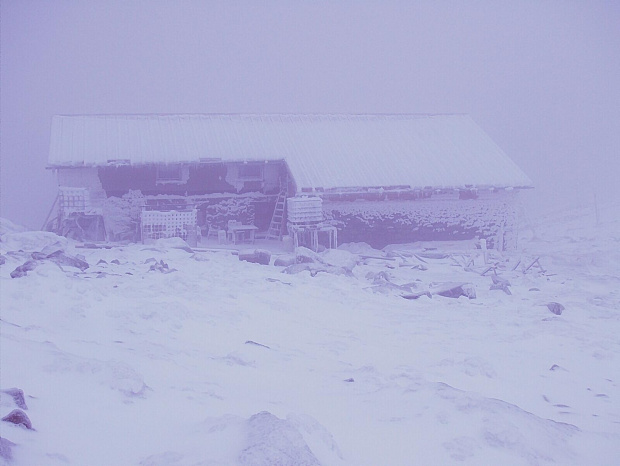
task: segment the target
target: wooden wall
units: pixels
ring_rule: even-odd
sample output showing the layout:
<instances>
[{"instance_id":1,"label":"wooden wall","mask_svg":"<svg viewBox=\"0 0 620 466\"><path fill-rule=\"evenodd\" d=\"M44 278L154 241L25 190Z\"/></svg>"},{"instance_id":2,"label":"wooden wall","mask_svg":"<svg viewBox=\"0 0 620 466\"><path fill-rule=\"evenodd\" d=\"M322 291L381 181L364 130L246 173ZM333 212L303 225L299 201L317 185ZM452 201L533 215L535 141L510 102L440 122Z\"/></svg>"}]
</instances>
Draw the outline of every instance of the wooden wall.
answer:
<instances>
[{"instance_id":1,"label":"wooden wall","mask_svg":"<svg viewBox=\"0 0 620 466\"><path fill-rule=\"evenodd\" d=\"M335 222L339 229L339 243L356 242L365 242L376 248L381 248L389 244L400 244L421 241L460 240L479 238L486 238L491 248L511 249L516 247L517 214L516 193L503 191L487 192L480 192L477 199L459 199L458 193L452 194L433 195L428 198L409 201L370 201L366 200L348 201L334 201L324 200L323 209L327 218Z\"/></svg>"}]
</instances>

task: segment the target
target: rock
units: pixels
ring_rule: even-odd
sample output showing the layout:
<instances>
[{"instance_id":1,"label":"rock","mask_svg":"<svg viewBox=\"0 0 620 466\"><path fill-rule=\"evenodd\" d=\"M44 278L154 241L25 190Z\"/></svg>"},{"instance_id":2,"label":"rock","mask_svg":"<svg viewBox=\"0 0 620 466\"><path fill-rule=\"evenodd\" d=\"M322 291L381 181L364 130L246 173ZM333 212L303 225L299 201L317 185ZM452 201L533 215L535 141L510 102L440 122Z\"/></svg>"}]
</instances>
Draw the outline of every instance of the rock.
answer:
<instances>
[{"instance_id":1,"label":"rock","mask_svg":"<svg viewBox=\"0 0 620 466\"><path fill-rule=\"evenodd\" d=\"M251 417L247 422L247 446L239 456L239 464L244 465L269 465L292 466L317 466L321 464L308 446L300 432L288 421L280 419L268 412L261 412Z\"/></svg>"},{"instance_id":2,"label":"rock","mask_svg":"<svg viewBox=\"0 0 620 466\"><path fill-rule=\"evenodd\" d=\"M149 271L149 272L154 271L158 271L167 274L167 273L171 273L177 270L178 269L171 268L173 269L170 269L167 263L166 263L162 260L161 260L150 266Z\"/></svg>"},{"instance_id":3,"label":"rock","mask_svg":"<svg viewBox=\"0 0 620 466\"><path fill-rule=\"evenodd\" d=\"M47 254L44 252L33 252L31 255L32 259L17 267L11 274L11 278L17 278L25 276L28 272L33 270L43 261L50 261L55 263L59 266L70 266L79 268L82 272L90 267L87 262L79 258L68 255L61 249L56 249L53 253Z\"/></svg>"},{"instance_id":4,"label":"rock","mask_svg":"<svg viewBox=\"0 0 620 466\"><path fill-rule=\"evenodd\" d=\"M268 276L265 280L269 282L276 283L280 283L285 285L292 286L292 283L288 282L281 281L281 280L269 277Z\"/></svg>"},{"instance_id":5,"label":"rock","mask_svg":"<svg viewBox=\"0 0 620 466\"><path fill-rule=\"evenodd\" d=\"M103 260L105 259L100 259L97 263L97 265L103 264L107 264L107 261Z\"/></svg>"},{"instance_id":6,"label":"rock","mask_svg":"<svg viewBox=\"0 0 620 466\"><path fill-rule=\"evenodd\" d=\"M373 284L372 290L376 292L387 293L391 291L395 291L403 297L407 299L416 299L423 295L428 295L430 298L430 294L426 291L414 293L414 289L418 287L416 283L397 284L392 281L392 278L388 272L384 271L377 272L379 273L370 272L365 275L367 279L372 280Z\"/></svg>"},{"instance_id":7,"label":"rock","mask_svg":"<svg viewBox=\"0 0 620 466\"><path fill-rule=\"evenodd\" d=\"M341 267L348 271L348 272L352 272L353 268L357 265L359 257L356 255L344 250L334 249L328 249L320 255L320 259L322 263L327 264L331 266L337 267Z\"/></svg>"},{"instance_id":8,"label":"rock","mask_svg":"<svg viewBox=\"0 0 620 466\"><path fill-rule=\"evenodd\" d=\"M414 300L419 298L422 296L427 296L428 298L432 298L431 292L427 291L419 291L417 292L408 293L404 293L400 296L402 297L409 300Z\"/></svg>"},{"instance_id":9,"label":"rock","mask_svg":"<svg viewBox=\"0 0 620 466\"><path fill-rule=\"evenodd\" d=\"M556 302L551 302L547 304L547 308L554 314L557 315L561 315L563 310L566 308L561 304Z\"/></svg>"},{"instance_id":10,"label":"rock","mask_svg":"<svg viewBox=\"0 0 620 466\"><path fill-rule=\"evenodd\" d=\"M302 263L310 263L321 262L319 255L313 251L305 247L298 247L295 254L296 256L296 262L301 264Z\"/></svg>"},{"instance_id":11,"label":"rock","mask_svg":"<svg viewBox=\"0 0 620 466\"><path fill-rule=\"evenodd\" d=\"M6 258L4 256L0 255L0 265L4 265L6 262Z\"/></svg>"},{"instance_id":12,"label":"rock","mask_svg":"<svg viewBox=\"0 0 620 466\"><path fill-rule=\"evenodd\" d=\"M283 255L278 257L277 257L274 262L274 266L287 267L288 267L296 263L296 256L294 255Z\"/></svg>"},{"instance_id":13,"label":"rock","mask_svg":"<svg viewBox=\"0 0 620 466\"><path fill-rule=\"evenodd\" d=\"M299 264L294 264L287 267L282 271L283 273L292 274L296 274L307 270L311 270L310 265L306 263L301 263Z\"/></svg>"},{"instance_id":14,"label":"rock","mask_svg":"<svg viewBox=\"0 0 620 466\"><path fill-rule=\"evenodd\" d=\"M316 276L319 272L323 272L332 274L337 275L345 275L351 277L353 273L341 267L336 267L325 264L305 263L298 263L287 267L281 272L291 274L296 274L305 271L309 271L311 276Z\"/></svg>"},{"instance_id":15,"label":"rock","mask_svg":"<svg viewBox=\"0 0 620 466\"><path fill-rule=\"evenodd\" d=\"M31 271L35 269L39 263L39 261L33 260L28 260L23 264L15 269L10 275L13 278L19 278L27 275L27 272Z\"/></svg>"},{"instance_id":16,"label":"rock","mask_svg":"<svg viewBox=\"0 0 620 466\"><path fill-rule=\"evenodd\" d=\"M16 406L22 409L26 410L28 409L25 401L24 394L22 390L18 388L11 388L5 389L0 391L10 396L13 400Z\"/></svg>"},{"instance_id":17,"label":"rock","mask_svg":"<svg viewBox=\"0 0 620 466\"><path fill-rule=\"evenodd\" d=\"M240 261L245 261L258 264L265 265L269 265L271 258L271 254L269 251L260 249L254 250L245 250L239 251L238 257Z\"/></svg>"},{"instance_id":18,"label":"rock","mask_svg":"<svg viewBox=\"0 0 620 466\"><path fill-rule=\"evenodd\" d=\"M50 260L60 266L68 266L75 267L81 270L82 272L89 268L89 264L85 261L77 257L72 256L68 255L64 252L60 250L47 255L46 259Z\"/></svg>"},{"instance_id":19,"label":"rock","mask_svg":"<svg viewBox=\"0 0 620 466\"><path fill-rule=\"evenodd\" d=\"M350 243L344 243L339 245L338 248L340 250L344 250L354 254L361 255L359 254L370 255L381 255L382 251L376 249L372 247L367 243L363 242L354 242Z\"/></svg>"},{"instance_id":20,"label":"rock","mask_svg":"<svg viewBox=\"0 0 620 466\"><path fill-rule=\"evenodd\" d=\"M7 462L12 460L12 447L16 445L12 442L2 437L0 437L0 458L4 458Z\"/></svg>"},{"instance_id":21,"label":"rock","mask_svg":"<svg viewBox=\"0 0 620 466\"><path fill-rule=\"evenodd\" d=\"M57 243L53 244L51 244L46 246L40 251L41 253L46 255L47 256L51 254L61 252L65 252L65 246L61 244Z\"/></svg>"},{"instance_id":22,"label":"rock","mask_svg":"<svg viewBox=\"0 0 620 466\"><path fill-rule=\"evenodd\" d=\"M9 422L18 425L22 425L28 429L33 430L31 422L26 413L20 409L15 409L9 413L9 414L2 418L2 421Z\"/></svg>"},{"instance_id":23,"label":"rock","mask_svg":"<svg viewBox=\"0 0 620 466\"><path fill-rule=\"evenodd\" d=\"M159 249L180 249L193 254L194 252L188 243L179 237L173 237L169 238L165 238L157 239L153 244Z\"/></svg>"},{"instance_id":24,"label":"rock","mask_svg":"<svg viewBox=\"0 0 620 466\"><path fill-rule=\"evenodd\" d=\"M8 233L2 236L2 240L5 250L12 251L22 250L30 253L36 251L40 251L44 253L49 253L47 248L52 248L56 250L60 249L65 250L68 245L68 240L53 233L40 231L29 231L21 233Z\"/></svg>"},{"instance_id":25,"label":"rock","mask_svg":"<svg viewBox=\"0 0 620 466\"><path fill-rule=\"evenodd\" d=\"M432 295L437 295L445 297L453 298L457 298L461 296L465 296L471 299L476 299L476 294L474 285L470 283L453 283L449 282L447 283L440 283L432 285L429 290Z\"/></svg>"},{"instance_id":26,"label":"rock","mask_svg":"<svg viewBox=\"0 0 620 466\"><path fill-rule=\"evenodd\" d=\"M120 261L117 259L115 259L111 261L111 263L116 265L120 265Z\"/></svg>"},{"instance_id":27,"label":"rock","mask_svg":"<svg viewBox=\"0 0 620 466\"><path fill-rule=\"evenodd\" d=\"M19 233L27 231L26 227L16 224L6 218L0 217L0 236L9 233Z\"/></svg>"},{"instance_id":28,"label":"rock","mask_svg":"<svg viewBox=\"0 0 620 466\"><path fill-rule=\"evenodd\" d=\"M505 292L506 294L510 295L512 294L509 288L510 284L511 283L507 280L503 278L496 275L491 276L493 283L490 287L490 290L501 290Z\"/></svg>"}]
</instances>

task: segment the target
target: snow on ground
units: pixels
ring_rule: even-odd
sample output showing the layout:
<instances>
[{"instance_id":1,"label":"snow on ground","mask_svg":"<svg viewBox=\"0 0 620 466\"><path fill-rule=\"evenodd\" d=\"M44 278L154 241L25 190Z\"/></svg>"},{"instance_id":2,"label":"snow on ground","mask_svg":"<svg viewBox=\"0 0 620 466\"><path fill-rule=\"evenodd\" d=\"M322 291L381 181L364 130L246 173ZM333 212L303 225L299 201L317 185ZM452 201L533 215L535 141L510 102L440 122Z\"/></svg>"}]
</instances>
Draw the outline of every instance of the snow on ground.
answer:
<instances>
[{"instance_id":1,"label":"snow on ground","mask_svg":"<svg viewBox=\"0 0 620 466\"><path fill-rule=\"evenodd\" d=\"M310 271L287 274L279 267L242 262L229 250L187 251L174 241L91 250L46 233L5 230L0 243L1 365L0 389L21 388L33 429L0 421L0 436L15 445L0 444L1 461L17 465L364 465L459 464L548 465L618 464L620 451L620 217L610 204L597 227L590 212L578 211L549 218L524 232L521 255L491 255L490 262L499 261L498 275L510 282L509 293L490 289L492 271L485 273L482 252L457 243L449 256L414 245L393 247L390 255L355 244L321 257L338 266L358 259L352 275ZM467 282L475 287L476 299L421 295L418 299L403 299L400 285L411 284L409 290L428 291L432 283ZM46 254L62 248L70 258L81 254L90 267L85 270L38 256L36 267L17 279L9 274L41 250ZM20 408L11 393L0 393L0 417ZM557 316L546 305L558 302L566 308ZM545 273L536 265L523 272L537 257Z\"/></svg>"}]
</instances>

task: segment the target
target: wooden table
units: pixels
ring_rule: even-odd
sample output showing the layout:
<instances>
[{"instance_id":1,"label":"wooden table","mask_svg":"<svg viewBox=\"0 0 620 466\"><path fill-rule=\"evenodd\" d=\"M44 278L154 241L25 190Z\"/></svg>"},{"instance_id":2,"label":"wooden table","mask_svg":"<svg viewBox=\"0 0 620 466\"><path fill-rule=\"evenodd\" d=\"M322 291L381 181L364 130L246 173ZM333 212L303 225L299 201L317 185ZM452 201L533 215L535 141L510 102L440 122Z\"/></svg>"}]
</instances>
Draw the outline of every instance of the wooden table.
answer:
<instances>
[{"instance_id":1,"label":"wooden table","mask_svg":"<svg viewBox=\"0 0 620 466\"><path fill-rule=\"evenodd\" d=\"M245 242L246 233L249 233L249 240L253 245L255 241L255 232L259 229L254 225L231 225L228 229L228 233L232 240L233 244L237 244L238 237L242 237Z\"/></svg>"},{"instance_id":2,"label":"wooden table","mask_svg":"<svg viewBox=\"0 0 620 466\"><path fill-rule=\"evenodd\" d=\"M318 252L319 244L319 234L324 232L327 236L328 249L337 248L338 244L337 235L337 229L335 226L327 225L308 225L304 226L294 225L289 225L289 230L293 233L294 246L296 249L299 245L299 235L309 234L310 240L310 249Z\"/></svg>"}]
</instances>

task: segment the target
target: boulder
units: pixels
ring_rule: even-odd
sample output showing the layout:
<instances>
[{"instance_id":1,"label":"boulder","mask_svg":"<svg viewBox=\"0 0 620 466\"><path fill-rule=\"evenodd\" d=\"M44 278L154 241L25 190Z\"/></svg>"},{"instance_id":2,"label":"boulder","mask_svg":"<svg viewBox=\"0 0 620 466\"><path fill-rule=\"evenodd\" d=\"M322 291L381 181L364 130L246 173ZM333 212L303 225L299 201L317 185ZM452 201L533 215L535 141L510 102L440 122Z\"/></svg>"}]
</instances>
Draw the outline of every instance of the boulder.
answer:
<instances>
[{"instance_id":1,"label":"boulder","mask_svg":"<svg viewBox=\"0 0 620 466\"><path fill-rule=\"evenodd\" d=\"M167 263L166 263L162 260L161 260L150 266L149 271L149 272L154 271L158 271L165 274L171 273L176 271L178 270L174 268L170 269Z\"/></svg>"},{"instance_id":2,"label":"boulder","mask_svg":"<svg viewBox=\"0 0 620 466\"><path fill-rule=\"evenodd\" d=\"M298 247L295 252L296 258L296 263L310 263L321 262L320 256L316 253L310 249L305 247Z\"/></svg>"},{"instance_id":3,"label":"boulder","mask_svg":"<svg viewBox=\"0 0 620 466\"><path fill-rule=\"evenodd\" d=\"M199 252L201 253L196 253L191 256L191 260L192 259L198 262L209 262L210 260L210 258L204 253Z\"/></svg>"},{"instance_id":4,"label":"boulder","mask_svg":"<svg viewBox=\"0 0 620 466\"><path fill-rule=\"evenodd\" d=\"M470 299L476 299L476 294L474 285L470 283L446 282L448 283L439 283L433 284L429 288L431 295L437 295L452 298L458 298L461 296L465 296Z\"/></svg>"},{"instance_id":5,"label":"boulder","mask_svg":"<svg viewBox=\"0 0 620 466\"><path fill-rule=\"evenodd\" d=\"M287 267L283 270L283 273L292 274L296 274L305 271L310 271L311 269L310 264L300 263L302 264L293 264Z\"/></svg>"},{"instance_id":6,"label":"boulder","mask_svg":"<svg viewBox=\"0 0 620 466\"><path fill-rule=\"evenodd\" d=\"M238 257L240 261L245 261L258 264L265 265L270 265L271 255L270 251L259 249L255 250L245 250L239 251Z\"/></svg>"},{"instance_id":7,"label":"boulder","mask_svg":"<svg viewBox=\"0 0 620 466\"><path fill-rule=\"evenodd\" d=\"M9 220L5 218L0 218L0 236L9 233L21 233L27 231L27 228L20 225L16 224Z\"/></svg>"},{"instance_id":8,"label":"boulder","mask_svg":"<svg viewBox=\"0 0 620 466\"><path fill-rule=\"evenodd\" d=\"M274 262L274 266L287 267L288 267L296 263L296 256L291 254L286 254L288 255L283 255L276 258Z\"/></svg>"},{"instance_id":9,"label":"boulder","mask_svg":"<svg viewBox=\"0 0 620 466\"><path fill-rule=\"evenodd\" d=\"M252 416L247 422L246 428L247 432L246 447L241 451L238 460L241 465L270 465L293 466L319 466L320 463L307 444L302 435L291 422L279 418L268 412L262 412Z\"/></svg>"},{"instance_id":10,"label":"boulder","mask_svg":"<svg viewBox=\"0 0 620 466\"><path fill-rule=\"evenodd\" d=\"M351 243L344 243L338 246L338 249L347 251L353 254L362 255L382 256L382 251L372 248L368 243L362 242L353 242Z\"/></svg>"},{"instance_id":11,"label":"boulder","mask_svg":"<svg viewBox=\"0 0 620 466\"><path fill-rule=\"evenodd\" d=\"M7 415L2 418L2 421L24 426L25 427L30 430L33 430L31 422L25 412L20 409L15 409Z\"/></svg>"},{"instance_id":12,"label":"boulder","mask_svg":"<svg viewBox=\"0 0 620 466\"><path fill-rule=\"evenodd\" d=\"M155 240L154 245L159 249L180 249L193 254L194 252L188 243L179 237L172 237L168 238L162 238Z\"/></svg>"},{"instance_id":13,"label":"boulder","mask_svg":"<svg viewBox=\"0 0 620 466\"><path fill-rule=\"evenodd\" d=\"M0 437L0 457L8 462L12 461L12 447L16 445L12 442L2 437Z\"/></svg>"},{"instance_id":14,"label":"boulder","mask_svg":"<svg viewBox=\"0 0 620 466\"><path fill-rule=\"evenodd\" d=\"M322 263L332 266L337 267L341 267L348 271L348 272L352 272L353 268L357 265L359 257L355 254L348 251L336 249L328 249L320 255L320 259Z\"/></svg>"},{"instance_id":15,"label":"boulder","mask_svg":"<svg viewBox=\"0 0 620 466\"><path fill-rule=\"evenodd\" d=\"M305 271L309 271L311 276L316 276L319 272L323 272L332 274L337 275L353 276L351 272L342 267L337 267L326 264L304 263L299 263L288 266L281 272L289 274L296 274Z\"/></svg>"},{"instance_id":16,"label":"boulder","mask_svg":"<svg viewBox=\"0 0 620 466\"><path fill-rule=\"evenodd\" d=\"M16 251L21 250L29 252L41 251L45 253L50 249L56 250L60 249L65 250L70 242L67 239L50 232L36 231L28 231L20 233L9 233L2 235L2 240L5 251ZM45 248L49 248L47 251Z\"/></svg>"},{"instance_id":17,"label":"boulder","mask_svg":"<svg viewBox=\"0 0 620 466\"><path fill-rule=\"evenodd\" d=\"M547 308L554 314L557 315L561 315L563 310L566 308L561 304L556 302L551 302L547 304Z\"/></svg>"},{"instance_id":18,"label":"boulder","mask_svg":"<svg viewBox=\"0 0 620 466\"><path fill-rule=\"evenodd\" d=\"M17 407L26 410L28 409L25 401L24 394L22 390L18 388L11 388L5 389L0 391L10 396Z\"/></svg>"},{"instance_id":19,"label":"boulder","mask_svg":"<svg viewBox=\"0 0 620 466\"><path fill-rule=\"evenodd\" d=\"M75 267L81 270L82 272L89 268L89 264L85 261L75 256L71 256L67 254L61 250L59 250L47 255L46 259L51 261L55 263L60 266L68 266Z\"/></svg>"},{"instance_id":20,"label":"boulder","mask_svg":"<svg viewBox=\"0 0 620 466\"><path fill-rule=\"evenodd\" d=\"M490 290L501 290L505 292L506 294L510 295L512 294L509 288L510 284L511 283L507 280L503 278L496 275L491 276L493 284L490 286Z\"/></svg>"},{"instance_id":21,"label":"boulder","mask_svg":"<svg viewBox=\"0 0 620 466\"><path fill-rule=\"evenodd\" d=\"M39 264L39 261L33 260L29 260L20 266L19 266L10 274L11 278L19 278L27 275L27 272L34 270Z\"/></svg>"},{"instance_id":22,"label":"boulder","mask_svg":"<svg viewBox=\"0 0 620 466\"><path fill-rule=\"evenodd\" d=\"M401 294L401 298L402 297L409 300L415 300L423 296L428 296L426 297L432 298L432 294L428 291L418 291L414 292Z\"/></svg>"}]
</instances>

